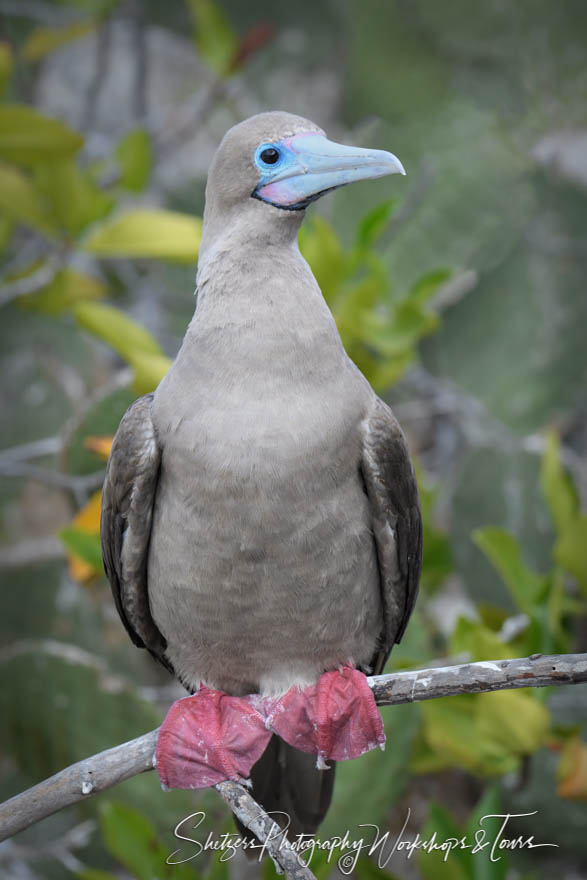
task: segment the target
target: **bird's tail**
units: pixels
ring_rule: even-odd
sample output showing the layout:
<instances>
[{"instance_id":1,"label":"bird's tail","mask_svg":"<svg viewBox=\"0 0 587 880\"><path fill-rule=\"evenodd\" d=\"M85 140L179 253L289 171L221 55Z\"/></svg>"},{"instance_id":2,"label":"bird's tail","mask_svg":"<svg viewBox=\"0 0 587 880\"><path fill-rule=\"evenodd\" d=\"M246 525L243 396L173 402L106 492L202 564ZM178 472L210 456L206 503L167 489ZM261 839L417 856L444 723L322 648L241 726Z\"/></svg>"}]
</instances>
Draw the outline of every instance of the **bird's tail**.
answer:
<instances>
[{"instance_id":1,"label":"bird's tail","mask_svg":"<svg viewBox=\"0 0 587 880\"><path fill-rule=\"evenodd\" d=\"M320 770L316 768L316 756L299 751L274 734L262 756L251 770L252 796L282 827L287 824L287 835L291 842L299 834L314 834L323 820L331 802L335 775L335 762L328 762L328 769ZM237 827L243 836L250 839L252 834L236 819ZM254 859L258 856L253 848L244 851Z\"/></svg>"}]
</instances>

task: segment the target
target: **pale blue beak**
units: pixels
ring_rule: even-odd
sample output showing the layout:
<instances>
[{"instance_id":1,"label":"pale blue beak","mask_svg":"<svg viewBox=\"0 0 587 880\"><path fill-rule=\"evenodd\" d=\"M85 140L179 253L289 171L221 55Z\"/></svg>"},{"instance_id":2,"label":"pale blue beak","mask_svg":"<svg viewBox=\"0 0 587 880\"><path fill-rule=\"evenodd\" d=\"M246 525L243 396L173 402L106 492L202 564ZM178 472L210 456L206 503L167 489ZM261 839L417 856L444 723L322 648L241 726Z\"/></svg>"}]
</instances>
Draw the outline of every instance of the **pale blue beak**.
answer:
<instances>
[{"instance_id":1,"label":"pale blue beak","mask_svg":"<svg viewBox=\"0 0 587 880\"><path fill-rule=\"evenodd\" d=\"M259 183L251 195L277 207L299 211L328 191L352 182L398 173L405 175L405 171L399 159L389 152L344 145L332 142L318 132L297 135L272 144L261 144L255 154L255 161L261 173ZM269 158L271 162L264 161L263 157Z\"/></svg>"}]
</instances>

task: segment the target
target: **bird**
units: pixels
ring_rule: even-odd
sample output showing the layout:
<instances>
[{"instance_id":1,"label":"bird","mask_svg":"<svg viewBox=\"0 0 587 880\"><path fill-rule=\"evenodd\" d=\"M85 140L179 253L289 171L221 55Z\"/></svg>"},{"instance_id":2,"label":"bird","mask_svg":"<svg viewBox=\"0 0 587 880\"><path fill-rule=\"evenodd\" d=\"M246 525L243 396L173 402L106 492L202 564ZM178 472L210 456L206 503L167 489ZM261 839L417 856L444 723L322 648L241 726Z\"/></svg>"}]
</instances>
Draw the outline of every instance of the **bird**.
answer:
<instances>
[{"instance_id":1,"label":"bird","mask_svg":"<svg viewBox=\"0 0 587 880\"><path fill-rule=\"evenodd\" d=\"M353 182L406 171L393 153L334 143L314 122L283 111L262 112L229 129L209 165L196 282L196 308L177 357L156 390L137 399L123 417L112 444L102 495L101 540L104 565L119 614L134 644L149 651L193 694L206 686L236 697L252 694L273 697L315 684L322 674L348 664L366 674L378 674L404 633L416 600L422 560L422 525L416 478L405 435L393 414L345 352L334 318L298 245L298 231L309 205L328 192ZM253 795L265 809L284 811L291 818L289 833L315 833L329 806L334 784L334 764L317 767L315 757L274 736L251 772Z\"/></svg>"}]
</instances>

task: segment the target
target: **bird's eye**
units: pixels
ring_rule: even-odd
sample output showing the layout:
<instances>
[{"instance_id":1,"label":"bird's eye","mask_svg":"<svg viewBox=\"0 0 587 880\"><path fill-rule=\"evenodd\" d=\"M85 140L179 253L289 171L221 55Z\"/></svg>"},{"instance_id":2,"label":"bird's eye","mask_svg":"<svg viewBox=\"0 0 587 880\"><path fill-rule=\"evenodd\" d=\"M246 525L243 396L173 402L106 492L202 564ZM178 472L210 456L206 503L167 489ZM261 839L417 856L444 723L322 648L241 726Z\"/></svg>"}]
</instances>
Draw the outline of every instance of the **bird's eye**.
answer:
<instances>
[{"instance_id":1,"label":"bird's eye","mask_svg":"<svg viewBox=\"0 0 587 880\"><path fill-rule=\"evenodd\" d=\"M271 165L275 164L280 158L280 154L278 150L272 147L264 149L260 154L260 158L262 162L266 164Z\"/></svg>"}]
</instances>

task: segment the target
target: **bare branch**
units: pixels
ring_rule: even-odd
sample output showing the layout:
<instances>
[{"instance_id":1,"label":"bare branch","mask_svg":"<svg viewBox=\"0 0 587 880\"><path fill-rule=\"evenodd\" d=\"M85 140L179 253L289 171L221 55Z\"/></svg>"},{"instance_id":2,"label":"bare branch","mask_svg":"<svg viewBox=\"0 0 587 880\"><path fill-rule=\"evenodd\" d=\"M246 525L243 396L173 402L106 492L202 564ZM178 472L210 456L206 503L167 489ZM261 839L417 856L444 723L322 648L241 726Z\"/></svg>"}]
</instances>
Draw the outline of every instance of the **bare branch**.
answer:
<instances>
[{"instance_id":1,"label":"bare branch","mask_svg":"<svg viewBox=\"0 0 587 880\"><path fill-rule=\"evenodd\" d=\"M74 764L6 802L0 806L0 839L5 839L56 812L134 776L153 768L158 728L146 734Z\"/></svg>"},{"instance_id":2,"label":"bare branch","mask_svg":"<svg viewBox=\"0 0 587 880\"><path fill-rule=\"evenodd\" d=\"M264 842L267 852L278 866L283 869L288 880L315 880L313 873L300 860L298 855L288 842L283 832L276 834L276 822L260 806L246 790L242 785L232 781L227 781L216 784L215 788L222 798L240 820L259 840Z\"/></svg>"},{"instance_id":3,"label":"bare branch","mask_svg":"<svg viewBox=\"0 0 587 880\"><path fill-rule=\"evenodd\" d=\"M393 673L368 678L378 705L395 705L469 693L483 693L507 689L554 686L587 682L587 654L546 655L536 654L526 658L479 662Z\"/></svg>"},{"instance_id":4,"label":"bare branch","mask_svg":"<svg viewBox=\"0 0 587 880\"><path fill-rule=\"evenodd\" d=\"M65 552L63 543L53 536L26 539L5 547L0 547L0 570L20 568L24 566L43 564L65 558Z\"/></svg>"},{"instance_id":5,"label":"bare branch","mask_svg":"<svg viewBox=\"0 0 587 880\"><path fill-rule=\"evenodd\" d=\"M60 437L53 436L3 449L0 453L0 466L6 462L10 463L44 457L56 454L61 450L63 443Z\"/></svg>"},{"instance_id":6,"label":"bare branch","mask_svg":"<svg viewBox=\"0 0 587 880\"><path fill-rule=\"evenodd\" d=\"M81 475L73 475L32 465L26 462L18 462L0 462L0 475L8 477L30 479L53 487L71 492L80 506L86 503L89 493L96 490L102 486L105 472L105 468L89 474Z\"/></svg>"},{"instance_id":7,"label":"bare branch","mask_svg":"<svg viewBox=\"0 0 587 880\"><path fill-rule=\"evenodd\" d=\"M587 682L587 654L541 655L507 660L487 661L399 672L368 678L378 705L394 705L468 693L477 693L516 688L554 686ZM77 763L0 805L0 841L7 838L60 810L142 772L153 769L155 748L158 731L154 730L138 738ZM216 789L242 822L262 841L266 841L267 850L292 879L309 880L313 874L298 861L295 852L277 838L271 841L266 837L276 829L274 823L241 785L229 781L217 784Z\"/></svg>"},{"instance_id":8,"label":"bare branch","mask_svg":"<svg viewBox=\"0 0 587 880\"><path fill-rule=\"evenodd\" d=\"M53 858L59 861L71 872L81 872L85 866L74 854L74 850L86 847L97 826L97 821L89 819L68 830L62 835L43 844L36 843L32 845L22 844L11 841L7 842L0 850L0 863L12 863L20 861L36 861Z\"/></svg>"},{"instance_id":9,"label":"bare branch","mask_svg":"<svg viewBox=\"0 0 587 880\"><path fill-rule=\"evenodd\" d=\"M103 384L97 388L87 393L74 412L67 421L62 429L61 434L62 445L61 452L67 453L76 433L82 425L88 414L93 408L107 397L129 385L132 379L133 371L131 367L124 367L116 372ZM65 468L67 456L66 454L61 457L61 467Z\"/></svg>"}]
</instances>

